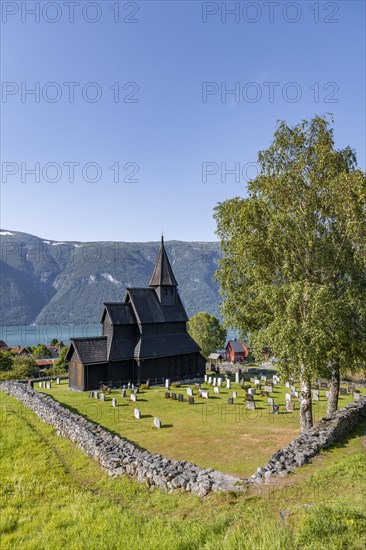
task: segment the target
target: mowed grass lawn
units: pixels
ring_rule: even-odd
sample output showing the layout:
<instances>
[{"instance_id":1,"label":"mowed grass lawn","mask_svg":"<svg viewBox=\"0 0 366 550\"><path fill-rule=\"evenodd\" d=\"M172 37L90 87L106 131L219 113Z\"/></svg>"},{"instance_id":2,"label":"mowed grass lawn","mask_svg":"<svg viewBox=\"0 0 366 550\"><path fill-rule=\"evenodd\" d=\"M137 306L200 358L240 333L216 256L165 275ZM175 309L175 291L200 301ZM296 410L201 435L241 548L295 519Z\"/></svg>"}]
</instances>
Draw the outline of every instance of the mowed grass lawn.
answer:
<instances>
[{"instance_id":1,"label":"mowed grass lawn","mask_svg":"<svg viewBox=\"0 0 366 550\"><path fill-rule=\"evenodd\" d=\"M156 550L237 550L341 550L364 550L366 543L366 467L364 425L338 446L314 458L314 463L298 469L296 473L261 486L247 487L244 494L213 494L201 499L186 493L167 494L157 490L151 492L144 486L126 476L111 479L99 465L81 451L69 440L58 436L53 428L39 420L34 413L24 408L14 399L0 392L0 457L1 471L0 494L0 549L45 550L63 549L82 550L149 549Z\"/></svg>"},{"instance_id":2,"label":"mowed grass lawn","mask_svg":"<svg viewBox=\"0 0 366 550\"><path fill-rule=\"evenodd\" d=\"M137 397L137 403L132 402L129 397L131 392L127 389L127 397L121 398L121 390L114 390L106 398L106 402L90 398L88 392L75 392L68 389L68 380L62 380L60 387L53 383L51 390L39 389L36 382L35 389L47 393L66 406L144 449L175 459L190 461L203 468L210 467L243 477L247 477L254 473L257 467L264 465L275 451L285 446L299 434L299 401L295 400L297 409L293 412L285 412L285 394L289 391L283 383L275 386L272 396L277 404L281 405L279 414L273 415L270 411L265 397L255 395L256 411L247 410L244 399L245 391L238 385L232 382L231 389L221 388L219 395L215 394L213 388L205 384L201 387L209 390L210 400L200 398L194 389L195 405L189 405L185 386L178 388L172 388L171 392L182 393L185 399L183 403L165 398L165 388L153 386L146 390L141 390ZM320 390L320 402L314 402L314 419L317 420L325 415L327 401L324 390ZM339 407L343 407L354 398L348 395L340 397ZM162 430L153 429L153 419L156 415L162 421ZM228 397L232 396L233 391L237 391L238 397L233 405L227 405ZM133 415L135 406L141 410L141 420L136 420ZM117 408L112 407L112 397L117 399Z\"/></svg>"}]
</instances>

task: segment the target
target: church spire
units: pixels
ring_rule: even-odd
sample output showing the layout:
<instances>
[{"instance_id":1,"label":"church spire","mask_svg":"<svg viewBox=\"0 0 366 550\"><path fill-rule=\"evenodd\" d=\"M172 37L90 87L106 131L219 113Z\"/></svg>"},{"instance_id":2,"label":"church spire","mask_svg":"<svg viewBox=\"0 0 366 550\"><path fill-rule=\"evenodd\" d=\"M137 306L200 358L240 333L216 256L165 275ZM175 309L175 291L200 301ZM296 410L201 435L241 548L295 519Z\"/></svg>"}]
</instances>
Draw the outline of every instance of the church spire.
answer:
<instances>
[{"instance_id":1,"label":"church spire","mask_svg":"<svg viewBox=\"0 0 366 550\"><path fill-rule=\"evenodd\" d=\"M164 242L164 238L162 235L160 249L149 285L151 287L171 286L175 287L179 285L176 280L173 272L165 249Z\"/></svg>"}]
</instances>

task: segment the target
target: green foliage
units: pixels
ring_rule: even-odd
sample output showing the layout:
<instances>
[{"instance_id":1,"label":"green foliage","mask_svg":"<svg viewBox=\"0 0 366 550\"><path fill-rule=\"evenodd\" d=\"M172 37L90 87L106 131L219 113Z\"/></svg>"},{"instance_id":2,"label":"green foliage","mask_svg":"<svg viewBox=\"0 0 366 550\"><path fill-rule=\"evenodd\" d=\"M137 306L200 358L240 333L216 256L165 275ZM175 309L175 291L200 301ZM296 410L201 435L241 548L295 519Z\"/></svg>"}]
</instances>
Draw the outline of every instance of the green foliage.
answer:
<instances>
[{"instance_id":1,"label":"green foliage","mask_svg":"<svg viewBox=\"0 0 366 550\"><path fill-rule=\"evenodd\" d=\"M24 356L18 356L14 358L13 365L13 373L15 378L28 378L34 376L37 371L37 366L35 362L32 358Z\"/></svg>"},{"instance_id":2,"label":"green foliage","mask_svg":"<svg viewBox=\"0 0 366 550\"><path fill-rule=\"evenodd\" d=\"M52 354L45 344L38 344L36 348L34 350L32 354L34 359L44 359L51 358Z\"/></svg>"},{"instance_id":3,"label":"green foliage","mask_svg":"<svg viewBox=\"0 0 366 550\"><path fill-rule=\"evenodd\" d=\"M348 147L342 150L335 150L332 129L326 117L316 117L292 127L280 121L269 150L259 152L260 175L248 185L248 198L234 198L218 205L214 211L224 255L217 276L223 297L223 312L226 323L251 333L251 341L257 359L265 346L269 346L279 361L277 366L283 370L299 372L301 364L307 377L329 374L329 364L336 362L343 369L356 369L363 365L366 357L366 344L364 336L366 329L365 293L366 289L366 175L357 168L355 153Z\"/></svg>"},{"instance_id":4,"label":"green foliage","mask_svg":"<svg viewBox=\"0 0 366 550\"><path fill-rule=\"evenodd\" d=\"M55 369L59 372L67 372L68 368L68 365L65 358L68 348L67 346L64 346L60 351L58 359L54 362Z\"/></svg>"},{"instance_id":5,"label":"green foliage","mask_svg":"<svg viewBox=\"0 0 366 550\"><path fill-rule=\"evenodd\" d=\"M64 344L62 340L61 341L56 338L54 338L53 340L52 338L50 345L53 346L57 346L64 347Z\"/></svg>"},{"instance_id":6,"label":"green foliage","mask_svg":"<svg viewBox=\"0 0 366 550\"><path fill-rule=\"evenodd\" d=\"M218 349L222 349L225 343L226 335L226 331L217 318L205 312L199 312L190 319L187 326L189 334L190 334L200 347L203 355L207 358L210 353L214 352Z\"/></svg>"},{"instance_id":7,"label":"green foliage","mask_svg":"<svg viewBox=\"0 0 366 550\"><path fill-rule=\"evenodd\" d=\"M7 372L11 370L13 365L13 357L11 353L9 352L1 352L0 350L0 373Z\"/></svg>"}]
</instances>

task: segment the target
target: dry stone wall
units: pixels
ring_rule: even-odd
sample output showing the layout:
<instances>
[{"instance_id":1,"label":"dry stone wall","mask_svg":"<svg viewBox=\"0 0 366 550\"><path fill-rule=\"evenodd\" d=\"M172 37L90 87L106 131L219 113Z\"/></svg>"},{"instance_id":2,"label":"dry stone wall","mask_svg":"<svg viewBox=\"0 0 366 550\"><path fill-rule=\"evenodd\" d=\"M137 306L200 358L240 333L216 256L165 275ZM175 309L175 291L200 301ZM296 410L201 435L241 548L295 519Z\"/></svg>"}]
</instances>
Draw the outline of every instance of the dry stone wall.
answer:
<instances>
[{"instance_id":1,"label":"dry stone wall","mask_svg":"<svg viewBox=\"0 0 366 550\"><path fill-rule=\"evenodd\" d=\"M351 403L328 417L322 419L311 429L303 433L286 447L276 452L264 467L258 468L257 472L252 476L251 480L258 483L268 479L273 476L284 476L295 471L299 467L309 462L309 459L317 454L322 450L327 449L350 434L359 422L366 419L366 396L362 396L359 401Z\"/></svg>"},{"instance_id":2,"label":"dry stone wall","mask_svg":"<svg viewBox=\"0 0 366 550\"><path fill-rule=\"evenodd\" d=\"M366 419L366 396L361 397L359 401L351 403L328 418L323 418L313 428L302 434L286 447L274 454L266 465L260 468L248 479L242 479L211 469L202 469L188 461L174 461L157 454L153 454L138 448L126 440L111 434L106 430L64 407L50 396L33 390L29 385L18 381L0 382L0 390L16 398L45 422L55 427L57 434L68 438L77 444L80 449L99 463L111 476L128 475L152 488L157 487L165 491L184 490L202 497L213 491L242 491L247 483L259 483L270 480L272 476L283 476L293 472L322 450L326 449L349 434L361 420Z\"/></svg>"},{"instance_id":3,"label":"dry stone wall","mask_svg":"<svg viewBox=\"0 0 366 550\"><path fill-rule=\"evenodd\" d=\"M112 476L127 474L151 487L157 487L168 492L175 489L182 489L202 497L212 491L239 491L243 489L244 481L233 476L211 469L201 469L197 466L186 461L174 461L157 454L152 454L145 450L140 450L129 442L117 436L113 436L109 432L79 415L65 408L50 396L36 391L24 383L9 381L0 384L0 390L14 397L34 412L43 421L55 427L57 434L68 438L77 444L80 449L95 460Z\"/></svg>"}]
</instances>

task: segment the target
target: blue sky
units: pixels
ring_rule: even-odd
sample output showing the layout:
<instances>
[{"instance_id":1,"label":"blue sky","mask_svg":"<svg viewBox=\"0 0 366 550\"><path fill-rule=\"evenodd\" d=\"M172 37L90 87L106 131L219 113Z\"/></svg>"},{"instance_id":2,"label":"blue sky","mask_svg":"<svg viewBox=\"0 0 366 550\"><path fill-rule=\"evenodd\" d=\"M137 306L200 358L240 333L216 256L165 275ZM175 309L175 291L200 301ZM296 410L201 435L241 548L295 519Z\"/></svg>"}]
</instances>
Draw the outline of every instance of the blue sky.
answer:
<instances>
[{"instance_id":1,"label":"blue sky","mask_svg":"<svg viewBox=\"0 0 366 550\"><path fill-rule=\"evenodd\" d=\"M2 131L1 228L26 232L56 240L109 240L140 241L159 240L162 229L167 240L215 240L215 226L211 213L216 203L237 195L245 195L246 180L256 174L257 151L269 146L278 118L293 123L316 114L334 113L336 146L350 145L357 150L360 168L365 168L365 7L364 1L328 2L236 2L165 1L119 2L120 10L117 23L116 1L89 2L81 0L74 5L74 23L70 22L70 8L61 0L51 1L40 1L39 22L23 8L33 9L37 2L2 2ZM38 86L40 95L26 95L25 91ZM237 4L240 10L234 15L224 14ZM235 167L241 177L223 173ZM27 170L35 166L39 183ZM70 163L76 163L72 182ZM74 88L74 102L70 101L69 91ZM236 88L239 95L223 93Z\"/></svg>"}]
</instances>

